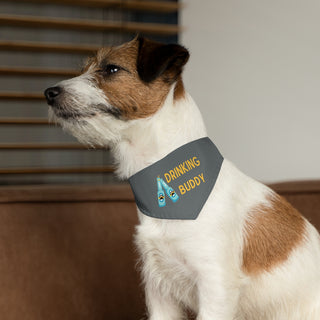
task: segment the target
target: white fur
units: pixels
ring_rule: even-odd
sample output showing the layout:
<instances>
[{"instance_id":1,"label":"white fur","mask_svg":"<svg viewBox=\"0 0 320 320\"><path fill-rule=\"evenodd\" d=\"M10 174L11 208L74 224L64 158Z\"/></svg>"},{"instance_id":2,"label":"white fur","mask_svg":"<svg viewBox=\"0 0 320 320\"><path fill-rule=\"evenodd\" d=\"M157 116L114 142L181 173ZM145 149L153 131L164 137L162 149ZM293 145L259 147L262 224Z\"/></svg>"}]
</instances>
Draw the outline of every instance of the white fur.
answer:
<instances>
[{"instance_id":1,"label":"white fur","mask_svg":"<svg viewBox=\"0 0 320 320\"><path fill-rule=\"evenodd\" d=\"M272 190L243 174L228 161L224 160L218 179L214 188L199 216L196 220L160 220L148 217L139 212L140 225L137 226L136 243L141 254L143 278L146 290L146 299L150 320L175 320L182 319L184 306L191 309L198 315L197 320L320 320L320 253L319 236L315 229L307 222L307 233L305 242L294 250L287 261L269 272L264 272L257 276L249 276L242 271L242 252L244 240L244 225L251 208L266 201ZM83 120L77 123L61 121L63 125L82 141L103 145L111 145L118 167L117 172L120 177L126 178L163 157L178 147L193 140L206 136L206 130L198 108L190 96L174 101L172 88L163 106L155 115L145 119L122 121L105 114ZM66 86L77 87L83 94L83 105L91 101L95 95L106 103L107 99L97 88L83 86L83 78L79 78L75 83L65 82Z\"/></svg>"},{"instance_id":2,"label":"white fur","mask_svg":"<svg viewBox=\"0 0 320 320\"><path fill-rule=\"evenodd\" d=\"M116 119L112 116L102 112L95 106L102 105L107 108L111 108L111 106L103 91L96 84L93 76L89 69L88 71L80 76L60 82L57 86L63 88L63 94L67 97L60 102L63 109L71 113L81 113L85 115L89 112L93 111L98 115L93 117L91 116L83 117L79 120L75 119L66 121L56 116L52 108L49 109L49 117L52 121L60 123L64 129L68 131L73 135L81 142L92 146L97 145L106 146L109 144L116 144L121 138L122 127L126 127L127 124L122 121Z\"/></svg>"}]
</instances>

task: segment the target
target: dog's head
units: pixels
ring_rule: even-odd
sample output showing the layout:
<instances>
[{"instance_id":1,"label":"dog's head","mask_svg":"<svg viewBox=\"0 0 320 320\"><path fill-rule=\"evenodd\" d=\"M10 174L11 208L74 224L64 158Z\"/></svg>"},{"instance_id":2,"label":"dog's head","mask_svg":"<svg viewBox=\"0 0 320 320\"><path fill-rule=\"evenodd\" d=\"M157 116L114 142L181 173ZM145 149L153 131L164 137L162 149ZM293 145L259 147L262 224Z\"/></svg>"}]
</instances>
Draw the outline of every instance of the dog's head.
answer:
<instances>
[{"instance_id":1,"label":"dog's head","mask_svg":"<svg viewBox=\"0 0 320 320\"><path fill-rule=\"evenodd\" d=\"M103 144L118 141L120 131L130 121L153 116L161 108L171 88L175 83L175 96L179 99L183 94L183 86L181 80L182 69L189 57L189 53L184 47L174 44L166 45L143 38L138 37L133 40L118 47L104 48L100 49L95 57L89 59L80 76L60 82L56 86L45 89L45 95L48 103L51 107L49 110L51 117L83 142L93 144Z\"/></svg>"}]
</instances>

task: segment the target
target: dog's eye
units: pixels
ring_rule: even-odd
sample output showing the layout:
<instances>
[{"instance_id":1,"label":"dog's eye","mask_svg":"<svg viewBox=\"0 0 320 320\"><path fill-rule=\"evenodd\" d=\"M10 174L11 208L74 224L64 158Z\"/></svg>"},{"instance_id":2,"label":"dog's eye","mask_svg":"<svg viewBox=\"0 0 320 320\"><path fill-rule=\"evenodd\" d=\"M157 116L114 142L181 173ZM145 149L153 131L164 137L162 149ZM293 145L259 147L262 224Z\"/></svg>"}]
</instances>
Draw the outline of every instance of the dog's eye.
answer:
<instances>
[{"instance_id":1,"label":"dog's eye","mask_svg":"<svg viewBox=\"0 0 320 320\"><path fill-rule=\"evenodd\" d=\"M109 64L105 66L102 70L103 73L107 75L109 75L117 73L117 72L122 68L116 65L110 64Z\"/></svg>"}]
</instances>

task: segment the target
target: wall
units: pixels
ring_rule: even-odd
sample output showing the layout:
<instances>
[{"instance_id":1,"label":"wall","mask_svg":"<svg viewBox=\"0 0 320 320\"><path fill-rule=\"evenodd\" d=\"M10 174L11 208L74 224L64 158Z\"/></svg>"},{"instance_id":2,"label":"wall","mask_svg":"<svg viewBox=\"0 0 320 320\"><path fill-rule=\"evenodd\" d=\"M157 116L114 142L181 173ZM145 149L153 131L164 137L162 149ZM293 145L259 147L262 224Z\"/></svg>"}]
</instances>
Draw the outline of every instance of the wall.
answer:
<instances>
[{"instance_id":1,"label":"wall","mask_svg":"<svg viewBox=\"0 0 320 320\"><path fill-rule=\"evenodd\" d=\"M320 1L275 0L263 1L245 0L241 1L233 0L226 1L206 0L199 1L183 0L184 6L181 17L181 23L185 28L180 41L191 51L191 59L186 68L185 77L185 85L202 110L208 129L209 135L227 158L234 162L242 171L255 178L265 182L287 180L320 178L320 21L319 17Z\"/></svg>"}]
</instances>

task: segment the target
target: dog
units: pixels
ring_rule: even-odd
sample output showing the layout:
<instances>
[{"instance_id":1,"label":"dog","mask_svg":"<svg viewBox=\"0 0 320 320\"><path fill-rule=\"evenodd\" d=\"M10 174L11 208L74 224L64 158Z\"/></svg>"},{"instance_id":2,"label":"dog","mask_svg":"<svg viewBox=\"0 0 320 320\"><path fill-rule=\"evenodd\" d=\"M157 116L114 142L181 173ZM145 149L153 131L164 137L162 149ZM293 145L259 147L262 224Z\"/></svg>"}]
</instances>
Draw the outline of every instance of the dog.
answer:
<instances>
[{"instance_id":1,"label":"dog","mask_svg":"<svg viewBox=\"0 0 320 320\"><path fill-rule=\"evenodd\" d=\"M320 240L318 232L304 217L285 200L266 186L245 175L225 158L214 186L197 218L192 220L160 219L147 216L138 209L139 224L136 228L135 241L142 260L142 274L149 320L173 320L184 319L187 310L191 310L199 320L320 320ZM206 129L198 107L183 87L182 71L189 58L189 50L177 44L163 44L141 37L137 37L121 46L100 49L96 56L89 59L80 76L61 82L45 90L51 119L57 122L81 142L87 145L110 147L115 160L116 174L122 179L127 179L155 163L182 146L207 136Z\"/></svg>"}]
</instances>

